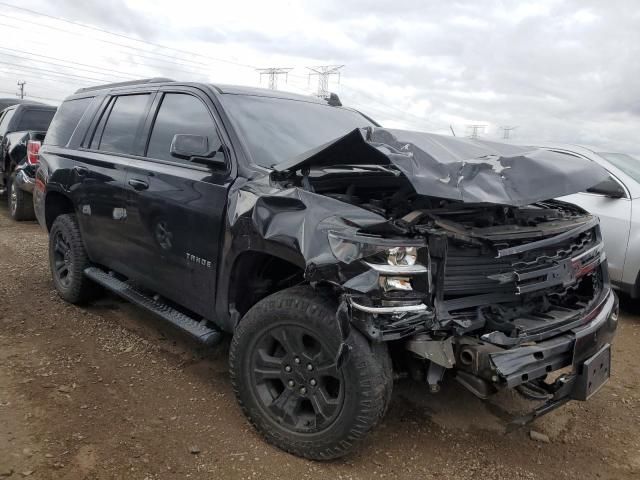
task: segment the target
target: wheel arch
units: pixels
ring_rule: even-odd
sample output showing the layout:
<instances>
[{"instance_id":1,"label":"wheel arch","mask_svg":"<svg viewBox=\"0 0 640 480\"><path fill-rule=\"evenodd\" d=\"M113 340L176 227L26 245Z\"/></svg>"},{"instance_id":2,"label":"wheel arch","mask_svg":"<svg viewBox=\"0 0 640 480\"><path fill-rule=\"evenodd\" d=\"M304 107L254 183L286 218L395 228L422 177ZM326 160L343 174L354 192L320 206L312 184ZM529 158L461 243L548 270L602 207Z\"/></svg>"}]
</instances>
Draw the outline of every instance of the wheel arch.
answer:
<instances>
[{"instance_id":1,"label":"wheel arch","mask_svg":"<svg viewBox=\"0 0 640 480\"><path fill-rule=\"evenodd\" d=\"M50 230L55 220L58 216L63 214L74 213L75 209L72 200L65 194L55 190L53 191L47 191L45 198L45 224L48 232Z\"/></svg>"},{"instance_id":2,"label":"wheel arch","mask_svg":"<svg viewBox=\"0 0 640 480\"><path fill-rule=\"evenodd\" d=\"M228 329L232 331L240 320L252 306L267 296L290 287L304 282L304 264L292 257L281 252L248 249L241 252L235 257L231 265L227 279L226 305L230 314Z\"/></svg>"}]
</instances>

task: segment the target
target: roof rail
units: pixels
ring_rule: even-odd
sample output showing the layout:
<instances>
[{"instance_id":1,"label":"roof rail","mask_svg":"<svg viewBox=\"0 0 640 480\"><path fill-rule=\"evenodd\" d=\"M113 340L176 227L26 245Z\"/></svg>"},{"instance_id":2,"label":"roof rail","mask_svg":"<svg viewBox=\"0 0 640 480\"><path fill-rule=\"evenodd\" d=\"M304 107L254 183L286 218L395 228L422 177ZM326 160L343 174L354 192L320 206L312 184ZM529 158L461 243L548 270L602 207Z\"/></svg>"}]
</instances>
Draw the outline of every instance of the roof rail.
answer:
<instances>
[{"instance_id":1,"label":"roof rail","mask_svg":"<svg viewBox=\"0 0 640 480\"><path fill-rule=\"evenodd\" d=\"M86 92L119 87L130 86L144 84L166 82L170 82L175 80L163 77L155 77L152 78L120 82L106 84L89 87L81 88L76 91L75 94Z\"/></svg>"}]
</instances>

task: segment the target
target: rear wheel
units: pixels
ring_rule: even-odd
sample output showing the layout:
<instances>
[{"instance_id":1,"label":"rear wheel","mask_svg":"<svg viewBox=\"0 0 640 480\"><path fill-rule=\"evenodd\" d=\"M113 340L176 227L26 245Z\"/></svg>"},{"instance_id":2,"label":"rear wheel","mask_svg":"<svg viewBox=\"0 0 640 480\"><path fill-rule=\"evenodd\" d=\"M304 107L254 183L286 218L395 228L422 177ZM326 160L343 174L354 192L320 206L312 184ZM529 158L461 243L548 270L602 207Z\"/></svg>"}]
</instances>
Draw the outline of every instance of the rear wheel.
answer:
<instances>
[{"instance_id":1,"label":"rear wheel","mask_svg":"<svg viewBox=\"0 0 640 480\"><path fill-rule=\"evenodd\" d=\"M333 300L322 297L309 287L295 287L275 294L262 300L249 311L236 330L230 350L230 366L232 383L242 409L251 422L269 442L288 452L311 459L330 459L346 455L358 440L376 425L386 410L392 387L391 365L385 344L371 346L361 334L354 329L347 340L348 354L341 364L338 354L343 340L335 316L337 306Z\"/></svg>"},{"instance_id":2,"label":"rear wheel","mask_svg":"<svg viewBox=\"0 0 640 480\"><path fill-rule=\"evenodd\" d=\"M18 221L33 220L35 219L35 215L33 203L33 198L31 194L20 189L15 186L13 176L9 180L7 189L9 213L14 220Z\"/></svg>"},{"instance_id":3,"label":"rear wheel","mask_svg":"<svg viewBox=\"0 0 640 480\"><path fill-rule=\"evenodd\" d=\"M84 275L84 270L89 267L90 263L83 244L80 231L74 214L65 214L57 217L52 226L49 236L49 258L53 281L60 297L69 302L74 304L86 302L94 296L99 287Z\"/></svg>"}]
</instances>

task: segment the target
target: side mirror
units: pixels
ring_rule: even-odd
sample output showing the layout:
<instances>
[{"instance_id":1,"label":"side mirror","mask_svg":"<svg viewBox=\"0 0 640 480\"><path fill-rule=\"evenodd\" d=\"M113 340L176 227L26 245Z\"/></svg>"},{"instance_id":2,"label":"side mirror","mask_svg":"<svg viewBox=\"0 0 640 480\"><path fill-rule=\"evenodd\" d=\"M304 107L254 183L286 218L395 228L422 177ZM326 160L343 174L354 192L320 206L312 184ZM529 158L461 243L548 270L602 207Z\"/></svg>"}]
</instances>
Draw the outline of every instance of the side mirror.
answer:
<instances>
[{"instance_id":1,"label":"side mirror","mask_svg":"<svg viewBox=\"0 0 640 480\"><path fill-rule=\"evenodd\" d=\"M610 198L626 198L626 192L622 187L617 181L610 177L606 180L588 189L587 188L587 192L601 195L606 196Z\"/></svg>"},{"instance_id":2,"label":"side mirror","mask_svg":"<svg viewBox=\"0 0 640 480\"><path fill-rule=\"evenodd\" d=\"M194 163L216 166L224 165L225 161L225 154L221 144L216 146L215 149L211 149L208 141L208 137L199 135L183 134L176 134L173 138L170 147L170 152L172 156L179 158L188 160Z\"/></svg>"}]
</instances>

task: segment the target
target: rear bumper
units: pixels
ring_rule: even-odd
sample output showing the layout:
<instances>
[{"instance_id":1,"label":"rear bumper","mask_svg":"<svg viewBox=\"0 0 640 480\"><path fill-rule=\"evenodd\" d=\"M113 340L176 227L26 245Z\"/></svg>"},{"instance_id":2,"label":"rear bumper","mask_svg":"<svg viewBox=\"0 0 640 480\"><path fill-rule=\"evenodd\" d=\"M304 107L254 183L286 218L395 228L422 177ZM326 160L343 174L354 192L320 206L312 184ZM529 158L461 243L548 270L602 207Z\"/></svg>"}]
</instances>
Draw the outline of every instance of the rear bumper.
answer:
<instances>
[{"instance_id":1,"label":"rear bumper","mask_svg":"<svg viewBox=\"0 0 640 480\"><path fill-rule=\"evenodd\" d=\"M22 168L18 168L16 171L13 182L14 187L18 188L28 193L33 194L35 183L35 177L31 176L26 169Z\"/></svg>"}]
</instances>

